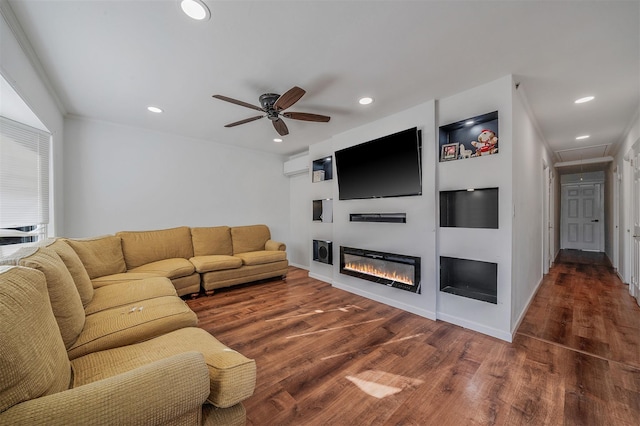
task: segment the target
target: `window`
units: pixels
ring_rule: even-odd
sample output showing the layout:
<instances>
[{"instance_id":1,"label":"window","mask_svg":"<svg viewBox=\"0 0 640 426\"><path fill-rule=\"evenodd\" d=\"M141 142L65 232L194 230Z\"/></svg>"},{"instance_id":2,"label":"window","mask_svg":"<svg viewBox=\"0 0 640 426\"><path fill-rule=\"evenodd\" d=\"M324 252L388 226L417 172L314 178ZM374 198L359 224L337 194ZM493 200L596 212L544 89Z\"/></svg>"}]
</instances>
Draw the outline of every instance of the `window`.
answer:
<instances>
[{"instance_id":1,"label":"window","mask_svg":"<svg viewBox=\"0 0 640 426\"><path fill-rule=\"evenodd\" d=\"M51 134L8 119L0 116L0 245L37 241L47 236L47 226L49 222L49 163Z\"/></svg>"}]
</instances>

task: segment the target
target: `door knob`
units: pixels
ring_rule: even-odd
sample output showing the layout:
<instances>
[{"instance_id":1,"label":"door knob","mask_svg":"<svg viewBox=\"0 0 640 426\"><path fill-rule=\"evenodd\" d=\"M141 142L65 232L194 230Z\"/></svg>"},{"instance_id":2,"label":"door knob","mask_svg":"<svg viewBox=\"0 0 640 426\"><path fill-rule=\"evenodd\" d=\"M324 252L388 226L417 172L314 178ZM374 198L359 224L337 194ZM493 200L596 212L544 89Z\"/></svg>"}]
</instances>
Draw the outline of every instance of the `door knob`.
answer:
<instances>
[{"instance_id":1,"label":"door knob","mask_svg":"<svg viewBox=\"0 0 640 426\"><path fill-rule=\"evenodd\" d=\"M593 220L590 221L592 222L599 222L599 220L597 219Z\"/></svg>"}]
</instances>

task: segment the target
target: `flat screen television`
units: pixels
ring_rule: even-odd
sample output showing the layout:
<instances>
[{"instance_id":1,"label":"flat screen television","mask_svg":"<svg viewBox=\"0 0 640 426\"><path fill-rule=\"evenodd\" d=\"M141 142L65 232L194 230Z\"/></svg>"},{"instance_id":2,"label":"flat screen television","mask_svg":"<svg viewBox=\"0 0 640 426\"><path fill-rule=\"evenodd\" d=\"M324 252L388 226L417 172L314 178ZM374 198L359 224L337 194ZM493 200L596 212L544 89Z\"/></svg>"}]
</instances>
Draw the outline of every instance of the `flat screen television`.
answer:
<instances>
[{"instance_id":1,"label":"flat screen television","mask_svg":"<svg viewBox=\"0 0 640 426\"><path fill-rule=\"evenodd\" d=\"M422 178L421 174L422 158L422 147L420 131L416 127L337 151L335 156L340 200L379 198L422 195Z\"/></svg>"}]
</instances>

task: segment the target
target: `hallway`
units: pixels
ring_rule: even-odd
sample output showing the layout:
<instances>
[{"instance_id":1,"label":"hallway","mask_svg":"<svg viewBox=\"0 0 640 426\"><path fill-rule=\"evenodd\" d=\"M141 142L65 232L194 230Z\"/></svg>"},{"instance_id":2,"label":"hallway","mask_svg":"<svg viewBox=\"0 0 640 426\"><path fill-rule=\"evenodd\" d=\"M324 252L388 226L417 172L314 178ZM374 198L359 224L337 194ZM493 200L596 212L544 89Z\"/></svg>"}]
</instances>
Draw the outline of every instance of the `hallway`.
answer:
<instances>
[{"instance_id":1,"label":"hallway","mask_svg":"<svg viewBox=\"0 0 640 426\"><path fill-rule=\"evenodd\" d=\"M527 347L527 356L531 361L531 379L535 377L536 370L564 377L564 395L560 395L546 379L539 383L532 382L531 387L540 386L541 397L564 398L564 417L576 424L603 424L599 420L615 418L622 424L628 424L629 419L636 419L640 409L640 308L628 293L628 287L621 282L604 254L571 250L562 250L554 266L545 277L514 338L514 344Z\"/></svg>"}]
</instances>

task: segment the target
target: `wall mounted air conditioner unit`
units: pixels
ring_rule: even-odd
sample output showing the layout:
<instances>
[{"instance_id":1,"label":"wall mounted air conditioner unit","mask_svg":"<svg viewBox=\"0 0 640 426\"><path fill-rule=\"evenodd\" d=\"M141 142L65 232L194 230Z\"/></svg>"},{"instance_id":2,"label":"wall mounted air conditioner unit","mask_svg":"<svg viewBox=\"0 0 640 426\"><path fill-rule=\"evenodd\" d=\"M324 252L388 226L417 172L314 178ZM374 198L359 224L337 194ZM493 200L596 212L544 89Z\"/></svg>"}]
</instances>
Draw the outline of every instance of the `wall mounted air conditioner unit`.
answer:
<instances>
[{"instance_id":1,"label":"wall mounted air conditioner unit","mask_svg":"<svg viewBox=\"0 0 640 426\"><path fill-rule=\"evenodd\" d=\"M283 171L285 176L293 176L309 172L309 154L306 154L296 157L284 162Z\"/></svg>"}]
</instances>

